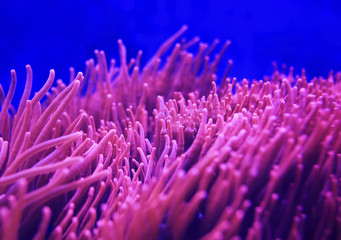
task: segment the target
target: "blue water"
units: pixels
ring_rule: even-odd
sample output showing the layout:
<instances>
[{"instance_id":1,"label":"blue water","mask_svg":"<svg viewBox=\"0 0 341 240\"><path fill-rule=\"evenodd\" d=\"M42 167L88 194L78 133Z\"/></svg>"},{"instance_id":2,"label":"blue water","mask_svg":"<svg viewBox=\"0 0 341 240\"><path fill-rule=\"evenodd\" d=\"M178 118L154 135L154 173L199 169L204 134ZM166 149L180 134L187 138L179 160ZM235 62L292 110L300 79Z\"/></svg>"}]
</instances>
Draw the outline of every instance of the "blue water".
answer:
<instances>
[{"instance_id":1,"label":"blue water","mask_svg":"<svg viewBox=\"0 0 341 240\"><path fill-rule=\"evenodd\" d=\"M184 24L188 24L189 28L185 35L186 40L198 35L205 42L211 43L217 37L223 42L228 38L233 42L222 61L218 73L222 74L227 61L230 57L234 62L230 75L240 79L244 77L259 79L272 73L272 61L294 66L297 74L302 67L306 68L308 77L321 75L326 76L331 69L341 71L341 0L305 1L212 1L195 0L113 1L104 0L94 1L0 1L0 81L7 93L10 77L10 69L16 68L19 80L15 100L16 105L23 90L25 78L25 66L28 62L33 67L34 79L33 93L46 81L50 67L55 69L57 78L68 79L69 66L73 66L78 71L83 71L85 60L94 56L93 49L105 50L108 57L117 58L117 39L121 37L127 47L129 58L134 57L140 48L144 51L142 62L146 62L153 54L161 43ZM193 51L197 50L194 46Z\"/></svg>"}]
</instances>

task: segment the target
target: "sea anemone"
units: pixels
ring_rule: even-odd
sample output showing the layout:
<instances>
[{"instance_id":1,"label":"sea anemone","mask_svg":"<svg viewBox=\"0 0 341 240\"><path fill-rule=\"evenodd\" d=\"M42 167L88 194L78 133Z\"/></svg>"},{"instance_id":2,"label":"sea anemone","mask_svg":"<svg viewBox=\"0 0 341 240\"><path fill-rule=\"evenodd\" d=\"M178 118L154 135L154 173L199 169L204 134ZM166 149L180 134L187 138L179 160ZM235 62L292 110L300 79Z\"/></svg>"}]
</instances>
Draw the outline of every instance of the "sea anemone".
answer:
<instances>
[{"instance_id":1,"label":"sea anemone","mask_svg":"<svg viewBox=\"0 0 341 240\"><path fill-rule=\"evenodd\" d=\"M0 87L0 209L1 239L198 239L341 239L341 74L331 72L327 79L320 77L308 81L304 70L295 77L293 68L279 72L276 65L272 76L256 81L230 79L228 74L232 61L228 65L220 84L215 84L219 79L215 73L219 62L230 43L226 42L219 53L211 60L212 51L217 44L198 43L198 39L176 43L172 51L168 51L187 28L183 27L166 41L144 67L140 66L141 51L128 63L126 59L126 50L122 41L118 40L120 59L119 68L112 59L108 65L104 51L95 51L96 60L87 60L85 73L76 73L72 67L69 85L58 79L53 87L55 72L51 70L46 84L29 100L32 83L32 68L27 64L27 78L24 92L17 110L11 105L17 81L15 71L11 70L11 84L7 96ZM198 49L195 55L187 50L196 43Z\"/></svg>"}]
</instances>

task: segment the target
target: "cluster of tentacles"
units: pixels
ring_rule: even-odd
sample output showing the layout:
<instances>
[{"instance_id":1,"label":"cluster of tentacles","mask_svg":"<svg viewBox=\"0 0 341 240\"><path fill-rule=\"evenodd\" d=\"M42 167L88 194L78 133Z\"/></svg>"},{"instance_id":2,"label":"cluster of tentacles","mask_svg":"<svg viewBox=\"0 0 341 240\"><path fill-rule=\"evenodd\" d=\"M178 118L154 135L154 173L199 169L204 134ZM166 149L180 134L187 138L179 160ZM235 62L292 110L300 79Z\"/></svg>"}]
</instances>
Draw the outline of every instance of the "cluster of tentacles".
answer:
<instances>
[{"instance_id":1,"label":"cluster of tentacles","mask_svg":"<svg viewBox=\"0 0 341 240\"><path fill-rule=\"evenodd\" d=\"M16 73L12 71L11 85L7 95L0 87L1 112L0 119L0 228L1 239L161 239L341 239L341 74L331 73L327 79L316 78L308 82L304 72L299 76L294 76L293 69L280 73L275 66L274 75L259 81L237 80L224 77L222 83L217 88L215 71L222 55L228 46L228 41L211 62L211 53L217 42L210 46L201 42L195 55L186 50L199 40L176 43L167 60L163 62L163 56L185 30L185 27L164 43L144 68L140 67L141 52L127 64L124 44L119 39L120 67L112 59L108 67L104 51L95 51L97 63L92 59L87 61L84 75L71 69L71 79L69 85L58 79L53 87L55 74L52 69L45 85L29 100L32 83L32 70L28 65L26 85L17 112L11 104L16 84Z\"/></svg>"}]
</instances>

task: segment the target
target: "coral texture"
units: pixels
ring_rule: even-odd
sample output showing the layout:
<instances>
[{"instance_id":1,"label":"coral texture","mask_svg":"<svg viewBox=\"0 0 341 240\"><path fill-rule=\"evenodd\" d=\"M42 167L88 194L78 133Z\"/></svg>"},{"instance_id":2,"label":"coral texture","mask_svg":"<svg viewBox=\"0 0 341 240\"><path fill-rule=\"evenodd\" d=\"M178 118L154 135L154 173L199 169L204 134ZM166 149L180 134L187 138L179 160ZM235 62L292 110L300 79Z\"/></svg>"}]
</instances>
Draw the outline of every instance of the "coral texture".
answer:
<instances>
[{"instance_id":1,"label":"coral texture","mask_svg":"<svg viewBox=\"0 0 341 240\"><path fill-rule=\"evenodd\" d=\"M1 240L22 239L205 239L341 239L341 73L330 73L327 79L317 78L307 81L304 70L300 76L294 76L293 69L278 72L276 64L273 75L260 81L237 80L226 77L233 61L229 61L222 83L217 87L215 70L230 42L226 42L214 58L210 57L218 42L214 41L212 45L198 43L197 37L188 42L174 43L187 28L183 27L163 44L144 68L140 67L141 51L131 62L126 62L126 48L119 39L120 67L112 59L108 67L104 51L95 51L96 62L92 59L87 61L84 75L72 69L69 85L58 79L53 87L55 74L52 69L45 85L29 100L33 77L31 66L27 66L26 85L17 112L11 104L17 79L15 71L11 70L11 85L7 94L0 88L1 113L0 118L0 212ZM194 48L198 46L196 54L189 52L188 47ZM163 56L169 51L167 59Z\"/></svg>"}]
</instances>

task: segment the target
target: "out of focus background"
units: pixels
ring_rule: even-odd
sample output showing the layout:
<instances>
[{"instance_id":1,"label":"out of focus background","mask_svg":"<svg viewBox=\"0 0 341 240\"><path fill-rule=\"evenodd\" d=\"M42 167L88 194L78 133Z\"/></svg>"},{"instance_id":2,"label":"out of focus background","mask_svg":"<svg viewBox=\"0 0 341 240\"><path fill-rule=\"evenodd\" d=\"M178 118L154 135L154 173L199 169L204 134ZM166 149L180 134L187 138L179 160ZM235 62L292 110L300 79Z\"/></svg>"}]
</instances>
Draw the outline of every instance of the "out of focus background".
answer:
<instances>
[{"instance_id":1,"label":"out of focus background","mask_svg":"<svg viewBox=\"0 0 341 240\"><path fill-rule=\"evenodd\" d=\"M18 76L18 84L14 102L16 106L23 90L26 75L24 66L29 63L33 67L34 83L33 92L38 91L48 77L49 69L56 69L56 77L68 81L70 65L75 67L76 71L84 71L84 61L94 56L94 49L105 50L107 57L118 58L117 39L121 37L127 48L128 58L135 57L139 48L144 51L142 63L146 63L163 41L185 24L189 25L189 29L184 36L188 40L196 36L205 42L210 43L216 38L221 39L221 44L228 39L233 41L219 67L218 74L222 74L229 58L234 62L230 75L238 78L259 79L272 73L272 61L276 61L279 65L285 63L289 66L294 66L296 74L304 67L309 78L316 76L327 76L330 70L341 71L341 0L313 1L309 0L245 1L173 0L164 0L140 1L136 0L116 1L103 0L89 1L52 0L47 1L23 1L13 0L0 2L0 82L7 93L10 81L10 69L16 69ZM192 51L196 52L197 48L193 46Z\"/></svg>"}]
</instances>

